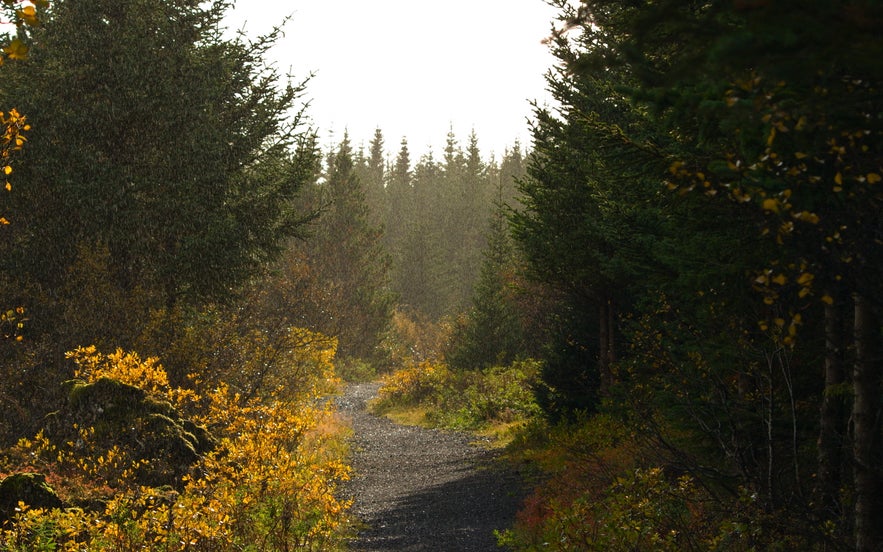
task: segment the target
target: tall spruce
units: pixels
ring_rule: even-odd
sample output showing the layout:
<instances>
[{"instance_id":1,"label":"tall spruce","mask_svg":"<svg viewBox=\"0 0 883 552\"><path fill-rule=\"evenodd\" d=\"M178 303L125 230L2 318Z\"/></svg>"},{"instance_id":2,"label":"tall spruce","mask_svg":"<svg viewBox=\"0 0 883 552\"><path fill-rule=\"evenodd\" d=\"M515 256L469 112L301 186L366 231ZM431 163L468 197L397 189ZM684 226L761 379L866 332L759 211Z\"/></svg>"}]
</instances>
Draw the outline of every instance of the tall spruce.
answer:
<instances>
[{"instance_id":1,"label":"tall spruce","mask_svg":"<svg viewBox=\"0 0 883 552\"><path fill-rule=\"evenodd\" d=\"M248 43L242 38L224 39L221 24L228 2L195 3L189 0L103 0L96 3L54 2L41 27L34 32L30 61L6 71L1 101L24 107L41 131L33 136L19 173L24 185L8 208L20 223L2 243L3 271L22 282L21 288L38 291L31 298L37 323L31 329L57 327L51 304L80 293L68 286L68 275L85 251L107 265L108 283L124 294L140 293L153 308L225 299L262 264L279 253L282 239L296 231L301 221L291 203L302 184L313 176L315 160L311 133L301 125L299 99L304 86L289 83L261 61L277 37L276 32Z\"/></svg>"},{"instance_id":2,"label":"tall spruce","mask_svg":"<svg viewBox=\"0 0 883 552\"><path fill-rule=\"evenodd\" d=\"M517 292L513 278L516 262L503 207L500 205L491 220L489 235L479 278L475 285L471 305L452 339L451 349L446 355L446 359L452 366L462 369L481 369L496 365L507 365L526 351L524 330L515 296Z\"/></svg>"},{"instance_id":3,"label":"tall spruce","mask_svg":"<svg viewBox=\"0 0 883 552\"><path fill-rule=\"evenodd\" d=\"M339 339L338 353L342 357L383 363L383 355L380 345L391 318L392 300L389 287L389 258L382 244L382 230L368 208L366 187L355 172L354 152L346 135L335 151L329 154L324 180L318 187L322 212L310 237L306 242L307 258L320 283L327 291L324 309L328 314L320 330Z\"/></svg>"},{"instance_id":4,"label":"tall spruce","mask_svg":"<svg viewBox=\"0 0 883 552\"><path fill-rule=\"evenodd\" d=\"M563 64L558 78L578 93L563 95L562 124L539 116L534 181L560 184L527 191L526 214L540 204L567 217L575 202L592 221L572 220L588 229L583 243L611 246L593 261L599 272L582 281L597 290L605 274L641 274L660 295L653 310L644 304L631 316L641 328L629 331L633 352L618 364L631 371L621 388L635 405L644 401L643 417L681 418L690 432L718 446L716 485L725 485L728 478L751 490L764 512L806 511L806 518L825 521L830 530L818 532L819 523L780 519L777 531L842 548L849 531L854 550L873 550L880 546L881 489L883 446L877 421L881 418L880 285L881 172L881 42L872 29L883 17L880 7L869 3L727 2L692 4L668 0L660 2L585 1L579 9L560 1L564 25L554 38ZM567 195L584 183L617 183L622 149L611 146L644 134L660 161L644 163L672 191L662 218L650 224L664 231L656 238L634 230L634 220L621 207L647 205L653 196L640 194L629 201L609 201L635 186L600 186L594 197ZM543 277L564 283L578 278L567 264L552 257L534 265ZM623 245L645 246L664 271L634 261L644 255L623 254ZM633 104L638 126L627 125L612 112ZM573 233L564 228L533 245L554 244ZM702 450L681 441L682 452L695 456ZM581 144L575 129L596 128ZM656 348L646 336L653 335L666 347ZM843 396L851 397L851 416L846 412ZM601 87L580 88L594 78ZM606 82L616 86L598 97ZM593 106L579 103L595 94ZM641 392L649 382L654 394ZM581 168L596 158L589 172Z\"/></svg>"}]
</instances>

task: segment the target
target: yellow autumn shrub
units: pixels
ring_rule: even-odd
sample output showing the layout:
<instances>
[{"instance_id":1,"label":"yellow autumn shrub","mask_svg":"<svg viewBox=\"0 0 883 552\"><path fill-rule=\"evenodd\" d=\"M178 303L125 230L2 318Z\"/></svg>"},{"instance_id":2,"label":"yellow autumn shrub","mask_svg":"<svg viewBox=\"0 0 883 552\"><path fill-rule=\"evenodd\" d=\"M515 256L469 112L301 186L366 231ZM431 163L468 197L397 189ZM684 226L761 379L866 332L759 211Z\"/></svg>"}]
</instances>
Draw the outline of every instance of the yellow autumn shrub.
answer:
<instances>
[{"instance_id":1,"label":"yellow autumn shrub","mask_svg":"<svg viewBox=\"0 0 883 552\"><path fill-rule=\"evenodd\" d=\"M168 551L220 551L333 550L338 548L347 520L348 502L336 497L337 486L350 475L343 457L342 433L327 393L334 380L334 342L304 330L292 329L304 345L292 350L285 364L299 375L297 392L287 389L281 377L266 391L247 398L224 383L202 393L170 387L166 373L157 359L120 351L105 356L89 346L68 354L77 364L76 377L88 382L109 378L144 389L149 394L195 412L193 421L210 429L217 445L188 470L177 488L140 486L133 481L138 461L121 449L99 450L92 448L94 428L77 428L77 437L64 444L52 443L42 434L19 443L17 453L24 462L46 474L48 480L69 505L74 497L80 507L57 510L30 509L21 503L15 518L0 528L0 549L12 551L37 550L115 551L147 550Z\"/></svg>"},{"instance_id":2,"label":"yellow autumn shrub","mask_svg":"<svg viewBox=\"0 0 883 552\"><path fill-rule=\"evenodd\" d=\"M445 365L439 362L423 361L415 364L409 364L402 368L384 376L382 380L382 385L378 392L378 405L389 404L417 404L423 399L431 395L438 385L449 379L451 370Z\"/></svg>"}]
</instances>

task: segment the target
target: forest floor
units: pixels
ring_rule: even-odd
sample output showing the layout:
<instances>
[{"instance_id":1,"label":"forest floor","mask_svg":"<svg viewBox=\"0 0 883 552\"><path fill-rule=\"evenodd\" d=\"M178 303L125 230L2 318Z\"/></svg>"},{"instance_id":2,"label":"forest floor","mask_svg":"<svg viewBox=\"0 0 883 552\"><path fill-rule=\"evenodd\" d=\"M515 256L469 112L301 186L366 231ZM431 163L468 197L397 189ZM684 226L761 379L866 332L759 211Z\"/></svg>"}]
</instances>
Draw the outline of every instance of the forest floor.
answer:
<instances>
[{"instance_id":1,"label":"forest floor","mask_svg":"<svg viewBox=\"0 0 883 552\"><path fill-rule=\"evenodd\" d=\"M490 449L472 434L400 425L367 412L367 403L376 395L379 385L375 383L349 384L339 401L340 410L350 419L353 430L352 447L354 474L344 491L347 496L354 499L353 512L361 524L361 529L349 547L355 551L474 552L499 551L494 534L495 529L504 530L512 525L522 494L523 486L517 474L497 461L499 453Z\"/></svg>"}]
</instances>

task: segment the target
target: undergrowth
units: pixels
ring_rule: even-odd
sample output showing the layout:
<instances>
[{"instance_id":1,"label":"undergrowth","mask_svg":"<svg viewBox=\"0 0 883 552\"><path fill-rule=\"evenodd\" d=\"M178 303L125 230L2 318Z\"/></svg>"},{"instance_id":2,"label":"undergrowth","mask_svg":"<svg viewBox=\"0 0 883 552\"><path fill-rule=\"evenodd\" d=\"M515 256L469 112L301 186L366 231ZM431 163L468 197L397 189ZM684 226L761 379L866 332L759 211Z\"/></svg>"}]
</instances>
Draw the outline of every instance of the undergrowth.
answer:
<instances>
[{"instance_id":1,"label":"undergrowth","mask_svg":"<svg viewBox=\"0 0 883 552\"><path fill-rule=\"evenodd\" d=\"M349 477L345 434L327 397L337 385L332 363L335 341L294 328L301 342L288 365L301 383L296 389L285 385L282 372L278 384L247 397L224 382L205 389L197 381L189 390L171 386L159 360L121 351L105 356L91 347L69 353L79 366L76 376L83 385L110 378L128 387L142 389L154 402L168 404L168 412L186 413L193 423L211 433L214 445L170 485L155 487L138 483L134 474L144 470L136 447L104 446L93 427L70 427L70 440L58 442L41 433L8 451L2 465L20 472L42 472L66 505L62 508L34 508L22 503L0 529L0 549L12 552L39 551L223 551L338 550L348 525L347 502L336 497L337 485ZM139 442L151 436L140 433Z\"/></svg>"},{"instance_id":2,"label":"undergrowth","mask_svg":"<svg viewBox=\"0 0 883 552\"><path fill-rule=\"evenodd\" d=\"M427 426L485 432L506 427L506 438L497 442L506 447L504 459L519 470L531 488L511 528L497 533L499 545L511 550L576 552L589 551L726 551L815 549L809 536L779 533L773 520L783 512L764 512L751 493L738 489L728 494L693 473L681 469L628 420L606 410L555 422L543 416L533 396L539 365L532 360L480 371L456 371L439 362L419 362L385 376L373 410L398 420Z\"/></svg>"},{"instance_id":3,"label":"undergrowth","mask_svg":"<svg viewBox=\"0 0 883 552\"><path fill-rule=\"evenodd\" d=\"M539 367L537 361L527 360L515 362L510 365L494 367L476 371L452 370L443 363L426 361L409 365L382 378L382 386L371 408L377 413L403 418L402 412L422 412L421 425L461 430L484 431L502 430L518 426L539 415L540 411L534 398L533 387L537 382Z\"/></svg>"}]
</instances>

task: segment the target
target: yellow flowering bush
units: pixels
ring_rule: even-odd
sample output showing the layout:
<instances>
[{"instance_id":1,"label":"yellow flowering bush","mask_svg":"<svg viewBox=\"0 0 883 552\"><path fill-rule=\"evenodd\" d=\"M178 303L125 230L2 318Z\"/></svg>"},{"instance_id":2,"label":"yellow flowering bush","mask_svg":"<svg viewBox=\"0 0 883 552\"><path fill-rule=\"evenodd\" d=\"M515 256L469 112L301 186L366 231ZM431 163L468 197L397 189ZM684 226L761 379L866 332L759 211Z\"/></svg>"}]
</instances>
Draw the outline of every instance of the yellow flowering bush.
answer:
<instances>
[{"instance_id":1,"label":"yellow flowering bush","mask_svg":"<svg viewBox=\"0 0 883 552\"><path fill-rule=\"evenodd\" d=\"M124 352L121 348L106 356L98 353L95 346L78 348L66 354L67 358L73 359L78 366L73 376L88 383L93 383L102 378L109 378L124 384L142 389L155 398L167 400L175 406L181 408L195 401L198 397L194 391L170 386L167 374L156 357L149 357L142 360L136 352Z\"/></svg>"},{"instance_id":2,"label":"yellow flowering bush","mask_svg":"<svg viewBox=\"0 0 883 552\"><path fill-rule=\"evenodd\" d=\"M313 382L290 393L280 378L269 391L247 398L224 383L203 393L170 387L167 376L158 360L120 351L105 356L91 347L77 349L68 355L77 363L76 377L90 383L107 377L145 390L150 395L197 411L193 421L208 427L218 445L200 457L175 488L137 485L132 474L145 467L131 454L117 447L101 450L94 448L94 428L77 428L76 437L65 443L53 443L42 434L18 444L17 453L26 465L48 474L46 478L69 508L44 510L20 504L16 516L0 528L0 550L130 551L135 550L180 551L220 551L335 550L346 526L348 502L336 498L337 485L350 475L343 458L342 432L331 404L324 396L334 378L334 342L316 335L292 352L285 365L298 371L299 383ZM313 334L299 332L300 339Z\"/></svg>"},{"instance_id":3,"label":"yellow flowering bush","mask_svg":"<svg viewBox=\"0 0 883 552\"><path fill-rule=\"evenodd\" d=\"M450 379L450 371L445 364L423 361L418 363L409 365L387 375L382 378L382 386L378 393L378 405L389 404L416 404L433 393L439 385Z\"/></svg>"}]
</instances>

